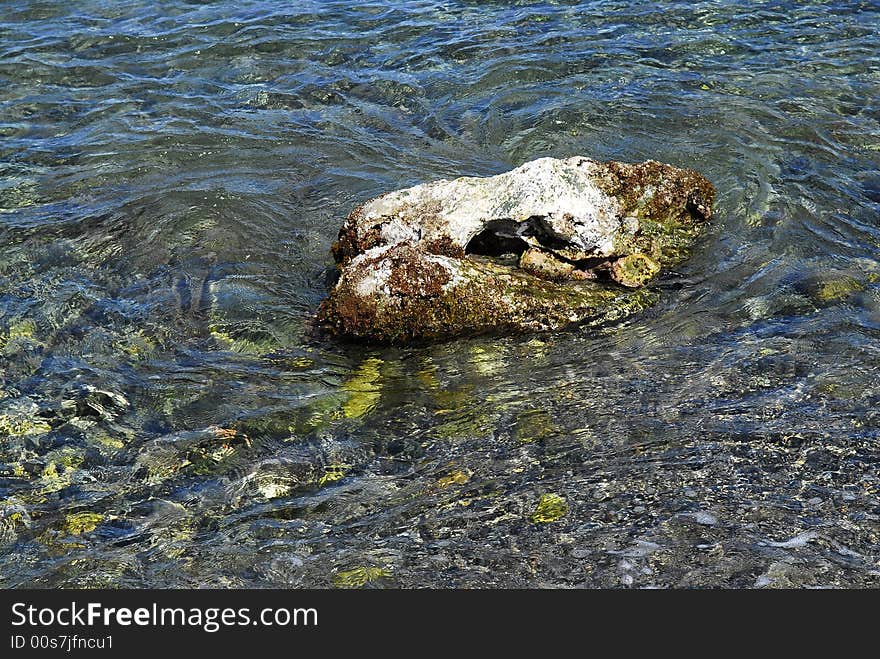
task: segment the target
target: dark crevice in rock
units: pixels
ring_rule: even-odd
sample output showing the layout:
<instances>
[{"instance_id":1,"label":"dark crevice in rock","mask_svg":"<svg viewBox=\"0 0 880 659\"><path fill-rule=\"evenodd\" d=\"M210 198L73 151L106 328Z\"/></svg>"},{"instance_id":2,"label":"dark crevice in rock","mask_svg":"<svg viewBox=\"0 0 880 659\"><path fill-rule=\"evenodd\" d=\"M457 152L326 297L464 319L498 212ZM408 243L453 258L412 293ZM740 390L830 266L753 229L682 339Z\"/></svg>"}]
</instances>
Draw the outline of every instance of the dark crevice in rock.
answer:
<instances>
[{"instance_id":1,"label":"dark crevice in rock","mask_svg":"<svg viewBox=\"0 0 880 659\"><path fill-rule=\"evenodd\" d=\"M544 216L533 216L522 222L518 222L509 218L497 219L487 222L484 229L470 240L465 249L466 254L479 257L487 257L505 265L518 266L520 257L529 249L537 249L559 263L569 264L573 269L590 274L589 279L611 281L611 266L614 260L606 257L597 257L573 260L555 251L571 247L572 243L554 231ZM534 273L546 277L548 273ZM539 246L533 247L535 240ZM532 239L531 245L527 239ZM509 263L512 257L514 262Z\"/></svg>"},{"instance_id":2,"label":"dark crevice in rock","mask_svg":"<svg viewBox=\"0 0 880 659\"><path fill-rule=\"evenodd\" d=\"M521 225L513 220L509 219L500 219L487 222L486 228L471 239L465 249L465 253L485 256L496 257L512 253L520 256L529 246L527 242L520 237Z\"/></svg>"},{"instance_id":3,"label":"dark crevice in rock","mask_svg":"<svg viewBox=\"0 0 880 659\"><path fill-rule=\"evenodd\" d=\"M571 263L579 270L588 271L592 271L607 270L612 260L606 257L596 257L584 259L572 260L559 256L557 257Z\"/></svg>"},{"instance_id":4,"label":"dark crevice in rock","mask_svg":"<svg viewBox=\"0 0 880 659\"><path fill-rule=\"evenodd\" d=\"M544 253L552 254L554 258L562 262L570 264L579 270L585 271L602 270L607 270L617 258L601 257L594 257L582 259L571 259L550 249L543 249Z\"/></svg>"},{"instance_id":5,"label":"dark crevice in rock","mask_svg":"<svg viewBox=\"0 0 880 659\"><path fill-rule=\"evenodd\" d=\"M565 249L572 246L571 242L556 232L544 216L532 216L522 222L507 218L491 220L486 223L486 227L469 241L464 253L494 257L509 254L521 255L530 246L526 238L532 238L549 251Z\"/></svg>"},{"instance_id":6,"label":"dark crevice in rock","mask_svg":"<svg viewBox=\"0 0 880 659\"><path fill-rule=\"evenodd\" d=\"M551 250L563 249L572 246L572 242L555 231L544 216L532 216L522 223L521 227L521 235L535 238L539 244Z\"/></svg>"}]
</instances>

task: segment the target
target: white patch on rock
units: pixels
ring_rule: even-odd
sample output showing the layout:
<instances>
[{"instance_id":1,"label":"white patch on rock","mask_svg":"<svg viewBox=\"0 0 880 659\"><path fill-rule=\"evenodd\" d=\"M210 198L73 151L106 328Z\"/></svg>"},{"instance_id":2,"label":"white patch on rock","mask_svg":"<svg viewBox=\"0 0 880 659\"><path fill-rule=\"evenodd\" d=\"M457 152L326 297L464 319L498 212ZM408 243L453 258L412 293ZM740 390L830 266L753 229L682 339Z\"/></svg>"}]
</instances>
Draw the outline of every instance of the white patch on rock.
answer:
<instances>
[{"instance_id":1,"label":"white patch on rock","mask_svg":"<svg viewBox=\"0 0 880 659\"><path fill-rule=\"evenodd\" d=\"M598 164L588 158L574 157L566 159L542 158L527 163L511 171L490 177L463 177L452 180L444 179L386 194L365 204L361 209L358 224L363 228L380 225L383 242L387 244L426 241L447 237L462 248L492 220L507 219L522 223L532 217L543 217L553 231L571 241L581 250L600 256L612 255L614 236L621 228L620 206L617 200L604 193L595 182Z\"/></svg>"},{"instance_id":2,"label":"white patch on rock","mask_svg":"<svg viewBox=\"0 0 880 659\"><path fill-rule=\"evenodd\" d=\"M342 277L353 277L355 282L355 290L358 295L365 298L380 292L384 289L391 274L391 263L387 260L378 260L375 265L366 263L378 259L391 248L384 246L370 249L355 258L350 265L349 271L344 273Z\"/></svg>"},{"instance_id":3,"label":"white patch on rock","mask_svg":"<svg viewBox=\"0 0 880 659\"><path fill-rule=\"evenodd\" d=\"M391 293L388 283L391 277L393 268L391 259L384 257L400 245L395 245L375 247L368 250L354 258L343 273L342 278L349 279L354 282L353 288L357 295L364 298L377 294L387 295ZM418 251L418 263L423 264L432 263L443 267L449 275L449 279L442 287L444 291L452 290L455 286L466 282L455 259L439 255L429 254Z\"/></svg>"}]
</instances>

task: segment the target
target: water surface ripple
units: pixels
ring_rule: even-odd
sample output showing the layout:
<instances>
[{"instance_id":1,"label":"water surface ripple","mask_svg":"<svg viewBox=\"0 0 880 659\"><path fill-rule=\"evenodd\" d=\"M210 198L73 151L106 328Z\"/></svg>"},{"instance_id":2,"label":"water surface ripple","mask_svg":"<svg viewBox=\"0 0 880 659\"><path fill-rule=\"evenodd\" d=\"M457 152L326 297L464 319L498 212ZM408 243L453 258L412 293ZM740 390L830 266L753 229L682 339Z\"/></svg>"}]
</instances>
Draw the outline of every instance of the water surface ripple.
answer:
<instances>
[{"instance_id":1,"label":"water surface ripple","mask_svg":"<svg viewBox=\"0 0 880 659\"><path fill-rule=\"evenodd\" d=\"M0 12L0 587L629 586L827 587L880 585L880 259L880 58L877 2L396 1L338 2L83 0L79 2L4 0ZM616 327L402 349L346 345L317 339L311 321L328 283L329 247L343 218L356 204L385 191L441 177L495 174L537 157L578 155L629 161L655 159L702 171L720 191L716 223L691 260L660 283L662 302ZM547 493L565 498L567 514L540 524L532 516Z\"/></svg>"}]
</instances>

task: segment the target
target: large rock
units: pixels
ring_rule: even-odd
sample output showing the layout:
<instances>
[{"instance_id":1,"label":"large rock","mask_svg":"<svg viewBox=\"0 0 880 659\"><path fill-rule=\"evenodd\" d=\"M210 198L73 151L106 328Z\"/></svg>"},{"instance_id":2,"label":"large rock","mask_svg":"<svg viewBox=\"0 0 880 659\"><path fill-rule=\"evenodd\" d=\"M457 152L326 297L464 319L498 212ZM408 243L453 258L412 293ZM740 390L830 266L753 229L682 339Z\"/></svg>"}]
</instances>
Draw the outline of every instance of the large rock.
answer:
<instances>
[{"instance_id":1,"label":"large rock","mask_svg":"<svg viewBox=\"0 0 880 659\"><path fill-rule=\"evenodd\" d=\"M355 209L348 217L333 248L341 277L319 309L319 318L339 335L391 342L442 338L483 333L552 330L572 324L616 319L650 305L657 296L642 287L665 269L683 260L710 218L715 188L698 173L651 161L639 164L601 163L580 156L562 160L543 157L504 174L486 178L467 177L437 181L382 195Z\"/></svg>"}]
</instances>

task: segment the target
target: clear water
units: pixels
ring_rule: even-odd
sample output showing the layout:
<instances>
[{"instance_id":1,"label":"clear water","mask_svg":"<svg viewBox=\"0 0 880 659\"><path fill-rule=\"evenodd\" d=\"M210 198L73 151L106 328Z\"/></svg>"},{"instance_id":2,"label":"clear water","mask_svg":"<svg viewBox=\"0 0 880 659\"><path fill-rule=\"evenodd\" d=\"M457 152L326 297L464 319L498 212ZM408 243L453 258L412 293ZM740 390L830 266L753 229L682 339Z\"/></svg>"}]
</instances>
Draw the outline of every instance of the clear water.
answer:
<instances>
[{"instance_id":1,"label":"clear water","mask_svg":"<svg viewBox=\"0 0 880 659\"><path fill-rule=\"evenodd\" d=\"M159 586L634 586L880 586L880 259L880 56L876 2L466 2L462 1L276 2L4 1L0 15L0 586ZM661 283L660 305L616 327L398 349L340 344L317 337L311 319L327 288L330 245L345 214L378 193L444 176L494 174L543 155L629 160L652 158L701 170L719 189L716 222L692 259ZM545 493L563 497L568 511L557 520L537 524L532 517Z\"/></svg>"}]
</instances>

